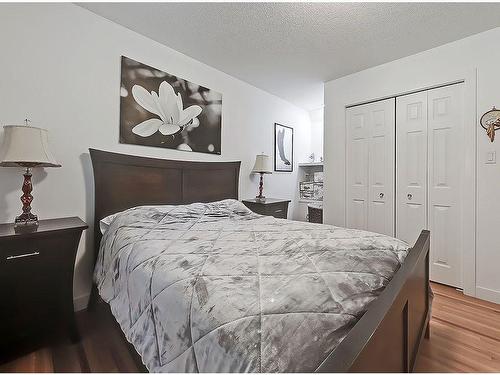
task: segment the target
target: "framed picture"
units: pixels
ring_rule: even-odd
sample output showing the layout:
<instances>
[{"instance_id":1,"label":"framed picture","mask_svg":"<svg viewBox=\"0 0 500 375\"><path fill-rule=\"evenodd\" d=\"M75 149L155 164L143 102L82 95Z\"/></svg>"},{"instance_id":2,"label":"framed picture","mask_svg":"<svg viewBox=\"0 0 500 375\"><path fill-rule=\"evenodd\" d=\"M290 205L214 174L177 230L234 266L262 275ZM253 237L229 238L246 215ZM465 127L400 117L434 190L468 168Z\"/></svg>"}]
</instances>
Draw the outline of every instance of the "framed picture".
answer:
<instances>
[{"instance_id":1,"label":"framed picture","mask_svg":"<svg viewBox=\"0 0 500 375\"><path fill-rule=\"evenodd\" d=\"M274 133L274 141L275 145L274 150L274 171L283 172L293 172L293 128L276 123L275 122Z\"/></svg>"},{"instance_id":2,"label":"framed picture","mask_svg":"<svg viewBox=\"0 0 500 375\"><path fill-rule=\"evenodd\" d=\"M150 146L202 153L221 154L221 133L222 95L208 88L199 85L126 57L122 56L121 62L120 115L120 143Z\"/></svg>"}]
</instances>

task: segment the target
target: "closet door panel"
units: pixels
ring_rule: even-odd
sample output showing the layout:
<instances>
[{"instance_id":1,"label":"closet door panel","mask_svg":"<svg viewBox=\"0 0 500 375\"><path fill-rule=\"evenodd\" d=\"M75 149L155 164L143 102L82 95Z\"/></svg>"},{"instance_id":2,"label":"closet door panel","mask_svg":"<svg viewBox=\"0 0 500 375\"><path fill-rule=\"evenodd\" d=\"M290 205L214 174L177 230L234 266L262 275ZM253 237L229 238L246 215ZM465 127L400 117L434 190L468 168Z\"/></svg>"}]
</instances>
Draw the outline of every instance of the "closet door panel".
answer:
<instances>
[{"instance_id":1,"label":"closet door panel","mask_svg":"<svg viewBox=\"0 0 500 375\"><path fill-rule=\"evenodd\" d=\"M346 110L347 128L347 162L346 166L347 180L347 227L366 230L390 235L394 235L394 136L395 116L394 99L386 100L353 107Z\"/></svg>"},{"instance_id":2,"label":"closet door panel","mask_svg":"<svg viewBox=\"0 0 500 375\"><path fill-rule=\"evenodd\" d=\"M347 183L347 201L346 220L348 228L363 229L367 229L367 214L368 206L367 202L368 186L368 170L367 165L368 153L367 142L369 118L370 114L367 108L361 107L354 107L346 110L346 114L347 122L346 126L347 138L347 161L346 165Z\"/></svg>"},{"instance_id":3,"label":"closet door panel","mask_svg":"<svg viewBox=\"0 0 500 375\"><path fill-rule=\"evenodd\" d=\"M462 250L460 237L461 229L461 214L460 167L463 163L462 143L463 125L463 85L459 84L428 91L429 109L428 113L429 191L429 225L431 232L431 279L435 281L458 287L462 287Z\"/></svg>"},{"instance_id":4,"label":"closet door panel","mask_svg":"<svg viewBox=\"0 0 500 375\"><path fill-rule=\"evenodd\" d=\"M395 132L395 98L385 100L370 104L371 120L369 124L370 128L369 135L369 152L368 156L369 184L368 230L374 232L394 236L394 190L395 146L394 142Z\"/></svg>"},{"instance_id":5,"label":"closet door panel","mask_svg":"<svg viewBox=\"0 0 500 375\"><path fill-rule=\"evenodd\" d=\"M397 196L396 211L396 236L401 239L411 244L415 242L422 229L427 229L427 97L427 92L421 92L397 98L396 113L397 118L396 123L396 158L397 162L396 171L396 192Z\"/></svg>"}]
</instances>

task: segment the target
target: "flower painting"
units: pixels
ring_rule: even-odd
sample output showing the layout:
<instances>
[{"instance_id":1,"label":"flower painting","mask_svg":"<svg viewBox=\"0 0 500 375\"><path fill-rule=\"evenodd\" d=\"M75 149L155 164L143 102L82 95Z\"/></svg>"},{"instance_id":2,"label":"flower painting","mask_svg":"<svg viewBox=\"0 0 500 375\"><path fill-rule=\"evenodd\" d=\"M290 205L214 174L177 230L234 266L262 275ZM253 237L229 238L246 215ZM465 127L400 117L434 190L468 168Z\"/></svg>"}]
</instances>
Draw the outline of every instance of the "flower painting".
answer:
<instances>
[{"instance_id":1,"label":"flower painting","mask_svg":"<svg viewBox=\"0 0 500 375\"><path fill-rule=\"evenodd\" d=\"M120 143L133 144L215 154L221 154L221 127L222 95L210 89L190 82L141 63L126 57L122 56L121 68L120 135Z\"/></svg>"},{"instance_id":2,"label":"flower painting","mask_svg":"<svg viewBox=\"0 0 500 375\"><path fill-rule=\"evenodd\" d=\"M274 170L280 172L293 172L293 128L276 123L275 122L274 137L275 141L274 154Z\"/></svg>"}]
</instances>

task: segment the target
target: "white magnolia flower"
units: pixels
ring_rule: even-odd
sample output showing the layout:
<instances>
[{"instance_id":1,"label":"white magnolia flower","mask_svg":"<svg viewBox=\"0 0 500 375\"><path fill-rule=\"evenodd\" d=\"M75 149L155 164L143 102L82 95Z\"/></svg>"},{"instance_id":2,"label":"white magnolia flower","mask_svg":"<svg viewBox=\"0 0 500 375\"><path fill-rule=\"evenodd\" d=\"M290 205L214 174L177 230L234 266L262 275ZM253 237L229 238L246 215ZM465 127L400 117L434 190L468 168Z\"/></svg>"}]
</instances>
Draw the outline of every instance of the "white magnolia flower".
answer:
<instances>
[{"instance_id":1,"label":"white magnolia flower","mask_svg":"<svg viewBox=\"0 0 500 375\"><path fill-rule=\"evenodd\" d=\"M136 102L142 107L148 111L160 117L160 119L155 118L144 121L136 125L132 130L133 133L143 137L149 137L158 131L164 135L171 135L176 133L186 126L193 120L202 112L202 108L197 105L193 105L185 109L183 107L182 98L180 93L176 95L172 86L168 82L164 81L159 85L159 94L153 91L150 93L143 87L135 84L132 88L132 94Z\"/></svg>"}]
</instances>

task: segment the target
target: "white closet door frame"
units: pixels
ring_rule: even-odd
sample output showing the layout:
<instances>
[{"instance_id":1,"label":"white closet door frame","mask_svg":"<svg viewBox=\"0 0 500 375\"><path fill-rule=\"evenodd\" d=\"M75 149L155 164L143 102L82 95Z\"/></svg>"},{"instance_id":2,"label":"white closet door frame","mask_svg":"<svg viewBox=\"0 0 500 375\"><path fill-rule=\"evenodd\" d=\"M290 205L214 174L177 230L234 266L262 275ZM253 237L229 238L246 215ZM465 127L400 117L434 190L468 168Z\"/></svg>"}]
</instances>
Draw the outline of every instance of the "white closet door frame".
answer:
<instances>
[{"instance_id":1,"label":"white closet door frame","mask_svg":"<svg viewBox=\"0 0 500 375\"><path fill-rule=\"evenodd\" d=\"M402 89L398 92L381 92L378 97L353 96L346 100L344 107L346 109L378 99L391 98L440 87L445 85L463 82L464 86L464 125L462 134L464 147L463 153L464 157L464 172L461 179L463 206L463 215L461 219L462 226L463 262L463 290L466 295L476 296L476 189L477 135L478 120L476 104L477 96L477 68L471 68L466 70L458 71L444 69L439 73L434 74L427 80L419 80L426 82L417 89L413 86L406 89ZM344 171L345 184L343 188L347 188L347 176L348 172ZM347 226L347 204L343 213ZM344 122L346 136L348 132L347 124L347 117ZM344 198L347 203L348 193L347 189ZM346 147L345 160L347 164L347 148ZM347 142L347 137L343 140Z\"/></svg>"},{"instance_id":2,"label":"white closet door frame","mask_svg":"<svg viewBox=\"0 0 500 375\"><path fill-rule=\"evenodd\" d=\"M462 227L463 263L463 290L466 295L476 296L476 186L477 175L476 173L477 153L477 134L478 122L476 105L477 97L477 69L474 68L467 71L463 76L464 82L464 123L462 135L463 141L464 170L461 177L462 197L463 201L462 212L463 216L461 222Z\"/></svg>"}]
</instances>

